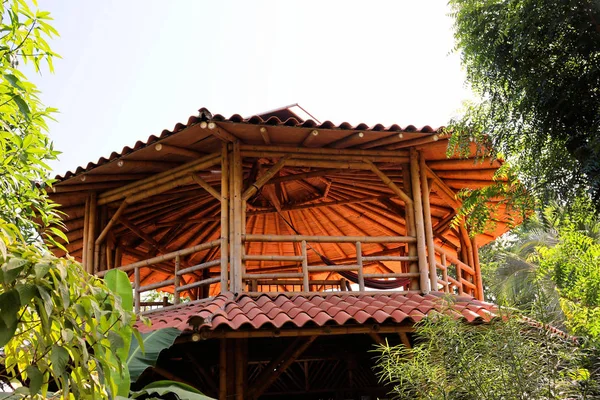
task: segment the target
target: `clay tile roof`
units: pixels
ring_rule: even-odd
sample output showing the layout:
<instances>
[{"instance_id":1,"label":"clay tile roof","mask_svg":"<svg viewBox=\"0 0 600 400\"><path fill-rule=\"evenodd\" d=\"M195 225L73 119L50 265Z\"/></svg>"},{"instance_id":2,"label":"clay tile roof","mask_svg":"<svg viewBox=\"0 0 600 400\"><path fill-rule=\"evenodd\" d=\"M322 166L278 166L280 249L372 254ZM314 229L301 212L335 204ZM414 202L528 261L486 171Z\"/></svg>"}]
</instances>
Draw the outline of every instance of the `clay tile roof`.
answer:
<instances>
[{"instance_id":1,"label":"clay tile roof","mask_svg":"<svg viewBox=\"0 0 600 400\"><path fill-rule=\"evenodd\" d=\"M200 329L211 330L225 329L230 330L246 329L301 328L306 325L315 326L375 323L414 324L434 310L449 312L471 323L486 322L496 317L497 310L495 305L464 296L445 297L440 293L425 295L398 292L392 293L359 294L350 292L339 292L308 295L297 295L279 294L275 296L264 294L252 296L245 294L236 297L231 293L224 293L214 298L177 306L152 312L147 315L152 322L152 327L137 324L140 331L145 332L167 327L173 327L183 331L190 331L188 319L193 316L202 316L206 320Z\"/></svg>"}]
</instances>

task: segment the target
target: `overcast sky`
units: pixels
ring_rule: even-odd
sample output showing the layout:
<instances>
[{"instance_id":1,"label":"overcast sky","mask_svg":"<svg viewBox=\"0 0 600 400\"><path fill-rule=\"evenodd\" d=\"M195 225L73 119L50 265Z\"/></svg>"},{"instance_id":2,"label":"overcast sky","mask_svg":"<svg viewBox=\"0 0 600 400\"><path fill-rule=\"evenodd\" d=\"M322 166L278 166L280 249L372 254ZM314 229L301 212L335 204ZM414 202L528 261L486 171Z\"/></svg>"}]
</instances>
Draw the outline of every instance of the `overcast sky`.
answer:
<instances>
[{"instance_id":1,"label":"overcast sky","mask_svg":"<svg viewBox=\"0 0 600 400\"><path fill-rule=\"evenodd\" d=\"M64 58L55 62L56 73L33 78L41 90L44 104L59 108L58 122L50 124L50 135L57 149L63 152L59 162L51 165L60 174L135 143L187 119L201 107L228 116L235 113L246 116L297 102L322 121L376 124L423 125L440 126L457 113L463 100L469 96L457 54L453 54L452 22L445 0L409 1L199 1L105 0L101 1L41 1L40 7L53 13L55 26L62 35L50 44Z\"/></svg>"}]
</instances>

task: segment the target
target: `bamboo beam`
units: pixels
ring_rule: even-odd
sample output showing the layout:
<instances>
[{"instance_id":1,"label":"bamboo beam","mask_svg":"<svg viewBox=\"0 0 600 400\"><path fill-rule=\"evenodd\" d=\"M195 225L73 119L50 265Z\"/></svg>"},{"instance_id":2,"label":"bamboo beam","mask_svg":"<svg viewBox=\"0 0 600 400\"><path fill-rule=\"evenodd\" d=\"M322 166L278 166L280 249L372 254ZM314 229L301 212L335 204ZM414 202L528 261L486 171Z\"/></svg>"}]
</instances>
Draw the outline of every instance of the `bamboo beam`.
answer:
<instances>
[{"instance_id":1,"label":"bamboo beam","mask_svg":"<svg viewBox=\"0 0 600 400\"><path fill-rule=\"evenodd\" d=\"M249 394L251 399L258 399L285 371L316 339L318 336L309 336L307 340L302 339L298 339L279 356L270 363L267 366L256 380L254 386Z\"/></svg>"},{"instance_id":2,"label":"bamboo beam","mask_svg":"<svg viewBox=\"0 0 600 400\"><path fill-rule=\"evenodd\" d=\"M265 155L269 153L276 152L298 155L300 158L302 154L322 155L357 156L369 157L367 156L384 156L395 157L396 159L407 158L409 155L408 151L396 151L374 150L348 149L315 148L308 148L288 146L274 146L254 145L240 144L240 150L244 152L248 151L263 152Z\"/></svg>"},{"instance_id":3,"label":"bamboo beam","mask_svg":"<svg viewBox=\"0 0 600 400\"><path fill-rule=\"evenodd\" d=\"M365 159L364 161L369 167L390 189L396 194L400 197L400 199L406 203L411 203L414 201L403 191L388 177L380 170L376 167L374 163L369 160Z\"/></svg>"},{"instance_id":4,"label":"bamboo beam","mask_svg":"<svg viewBox=\"0 0 600 400\"><path fill-rule=\"evenodd\" d=\"M363 243L416 243L416 237L404 236L317 236L295 235L272 235L246 234L242 236L244 241L257 242L265 241L266 242L299 242L303 241L311 242L334 243L353 243L359 241Z\"/></svg>"},{"instance_id":5,"label":"bamboo beam","mask_svg":"<svg viewBox=\"0 0 600 400\"><path fill-rule=\"evenodd\" d=\"M217 200L221 200L221 197L219 193L209 184L197 174L195 172L191 175L194 182L196 183L205 190Z\"/></svg>"},{"instance_id":6,"label":"bamboo beam","mask_svg":"<svg viewBox=\"0 0 600 400\"><path fill-rule=\"evenodd\" d=\"M351 146L351 143L364 137L364 133L362 132L356 132L348 135L327 145L328 148L342 149Z\"/></svg>"},{"instance_id":7,"label":"bamboo beam","mask_svg":"<svg viewBox=\"0 0 600 400\"><path fill-rule=\"evenodd\" d=\"M424 222L422 196L420 184L420 177L418 156L415 149L411 149L410 156L410 166L411 180L413 195L413 202L415 218L417 245L417 251L419 259L418 264L421 275L420 282L420 288L421 292L426 293L430 292L428 272L428 267L426 259L427 255L426 246Z\"/></svg>"},{"instance_id":8,"label":"bamboo beam","mask_svg":"<svg viewBox=\"0 0 600 400\"><path fill-rule=\"evenodd\" d=\"M192 158L196 158L204 156L205 154L192 150L185 148L167 144L163 143L158 143L154 145L154 149L158 152L162 152L174 154Z\"/></svg>"},{"instance_id":9,"label":"bamboo beam","mask_svg":"<svg viewBox=\"0 0 600 400\"><path fill-rule=\"evenodd\" d=\"M95 242L95 245L98 246L102 243L112 228L114 224L118 221L121 215L125 210L128 204L127 199L125 199L121 204L115 213L108 222L102 231L99 235Z\"/></svg>"},{"instance_id":10,"label":"bamboo beam","mask_svg":"<svg viewBox=\"0 0 600 400\"><path fill-rule=\"evenodd\" d=\"M99 196L98 204L103 205L156 187L186 176L190 173L207 168L216 164L219 160L219 153L214 153L172 169L159 173L143 180L137 181L113 190L105 192Z\"/></svg>"},{"instance_id":11,"label":"bamboo beam","mask_svg":"<svg viewBox=\"0 0 600 400\"><path fill-rule=\"evenodd\" d=\"M429 190L429 185L426 168L425 160L423 153L419 153L420 180L422 193L423 207L425 231L428 256L429 266L429 272L430 288L435 291L438 291L436 258L435 253L430 201Z\"/></svg>"},{"instance_id":12,"label":"bamboo beam","mask_svg":"<svg viewBox=\"0 0 600 400\"><path fill-rule=\"evenodd\" d=\"M239 138L238 138L223 128L218 126L215 122L208 122L207 127L215 137L225 142L229 142L233 143L238 142L239 144Z\"/></svg>"},{"instance_id":13,"label":"bamboo beam","mask_svg":"<svg viewBox=\"0 0 600 400\"><path fill-rule=\"evenodd\" d=\"M274 165L254 182L243 194L242 198L245 202L252 197L256 193L276 174L284 167L290 155L287 155L280 158L278 162Z\"/></svg>"},{"instance_id":14,"label":"bamboo beam","mask_svg":"<svg viewBox=\"0 0 600 400\"><path fill-rule=\"evenodd\" d=\"M362 145L358 148L365 149L369 149L390 144L395 143L399 141L403 138L403 133L395 133L392 135L388 136L379 139L373 140Z\"/></svg>"},{"instance_id":15,"label":"bamboo beam","mask_svg":"<svg viewBox=\"0 0 600 400\"><path fill-rule=\"evenodd\" d=\"M263 140L266 145L270 145L271 143L270 137L269 136L268 131L266 127L260 127L259 131L261 136Z\"/></svg>"},{"instance_id":16,"label":"bamboo beam","mask_svg":"<svg viewBox=\"0 0 600 400\"><path fill-rule=\"evenodd\" d=\"M302 146L305 147L309 146L309 145L315 141L319 134L318 130L312 130L305 138L302 143Z\"/></svg>"},{"instance_id":17,"label":"bamboo beam","mask_svg":"<svg viewBox=\"0 0 600 400\"><path fill-rule=\"evenodd\" d=\"M438 141L440 135L434 134L432 135L428 134L426 135L428 136L407 140L393 145L387 146L387 149L393 150L402 149L430 143Z\"/></svg>"}]
</instances>

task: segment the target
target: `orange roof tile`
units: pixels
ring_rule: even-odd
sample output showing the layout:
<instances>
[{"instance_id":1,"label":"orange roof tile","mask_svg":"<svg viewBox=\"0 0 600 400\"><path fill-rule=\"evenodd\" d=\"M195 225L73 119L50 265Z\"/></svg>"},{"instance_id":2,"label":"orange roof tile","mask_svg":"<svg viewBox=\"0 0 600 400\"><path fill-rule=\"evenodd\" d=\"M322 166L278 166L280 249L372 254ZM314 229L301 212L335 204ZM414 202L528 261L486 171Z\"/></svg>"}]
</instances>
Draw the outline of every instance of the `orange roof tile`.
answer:
<instances>
[{"instance_id":1,"label":"orange roof tile","mask_svg":"<svg viewBox=\"0 0 600 400\"><path fill-rule=\"evenodd\" d=\"M212 299L205 300L153 312L147 315L152 322L151 328L138 323L140 331L145 332L170 327L178 328L182 331L191 330L188 320L192 317L202 317L205 322L198 328L210 330L225 329L231 330L248 329L257 329L301 328L305 326L344 325L348 324L387 323L417 323L433 310L449 312L470 322L488 322L496 316L497 307L493 304L477 300L469 296L448 296L441 293L432 293L425 295L413 293L390 293L360 294L349 292L337 292L306 295L281 293L276 295L263 294L256 296L243 294L236 297L233 293L224 293Z\"/></svg>"}]
</instances>

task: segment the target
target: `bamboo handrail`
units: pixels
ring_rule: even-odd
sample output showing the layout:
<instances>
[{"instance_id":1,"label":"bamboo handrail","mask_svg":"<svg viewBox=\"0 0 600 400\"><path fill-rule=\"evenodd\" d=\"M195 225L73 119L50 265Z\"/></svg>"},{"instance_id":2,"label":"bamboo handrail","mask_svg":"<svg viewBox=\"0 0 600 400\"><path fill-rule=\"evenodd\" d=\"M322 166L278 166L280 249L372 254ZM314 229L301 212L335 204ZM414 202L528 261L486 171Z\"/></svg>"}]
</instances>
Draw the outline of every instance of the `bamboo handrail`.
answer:
<instances>
[{"instance_id":1,"label":"bamboo handrail","mask_svg":"<svg viewBox=\"0 0 600 400\"><path fill-rule=\"evenodd\" d=\"M356 271L360 270L360 265L318 265L314 266L308 266L308 272L329 272L350 271Z\"/></svg>"},{"instance_id":2,"label":"bamboo handrail","mask_svg":"<svg viewBox=\"0 0 600 400\"><path fill-rule=\"evenodd\" d=\"M252 234L246 234L241 236L244 242L300 242L304 241L308 242L325 243L354 243L358 241L365 243L415 243L417 238L408 236L319 236L297 235L274 235Z\"/></svg>"},{"instance_id":3,"label":"bamboo handrail","mask_svg":"<svg viewBox=\"0 0 600 400\"><path fill-rule=\"evenodd\" d=\"M245 261L281 261L300 262L304 260L304 256L293 256L271 255L245 255L241 258Z\"/></svg>"},{"instance_id":4,"label":"bamboo handrail","mask_svg":"<svg viewBox=\"0 0 600 400\"><path fill-rule=\"evenodd\" d=\"M174 279L168 279L170 280L166 280L159 282L158 282L151 284L138 287L136 291L139 293L156 289L161 288L167 286L174 285L175 281Z\"/></svg>"},{"instance_id":5,"label":"bamboo handrail","mask_svg":"<svg viewBox=\"0 0 600 400\"><path fill-rule=\"evenodd\" d=\"M174 289L177 293L191 289L196 287L209 285L220 281L220 277L216 277L214 278L210 278L199 281L194 282L189 284L183 285Z\"/></svg>"},{"instance_id":6,"label":"bamboo handrail","mask_svg":"<svg viewBox=\"0 0 600 400\"><path fill-rule=\"evenodd\" d=\"M387 273L383 274L379 273L373 273L363 274L364 278L376 278L380 279L391 278L418 278L420 275L420 273L412 273L408 272L410 273Z\"/></svg>"},{"instance_id":7,"label":"bamboo handrail","mask_svg":"<svg viewBox=\"0 0 600 400\"><path fill-rule=\"evenodd\" d=\"M419 257L413 256L364 256L363 259L364 262L385 261L395 261L402 262L413 261L417 261Z\"/></svg>"},{"instance_id":8,"label":"bamboo handrail","mask_svg":"<svg viewBox=\"0 0 600 400\"><path fill-rule=\"evenodd\" d=\"M220 259L215 259L217 260L214 260L192 266L178 271L178 275L180 276L185 274L202 270L215 266L220 265L221 261Z\"/></svg>"}]
</instances>

